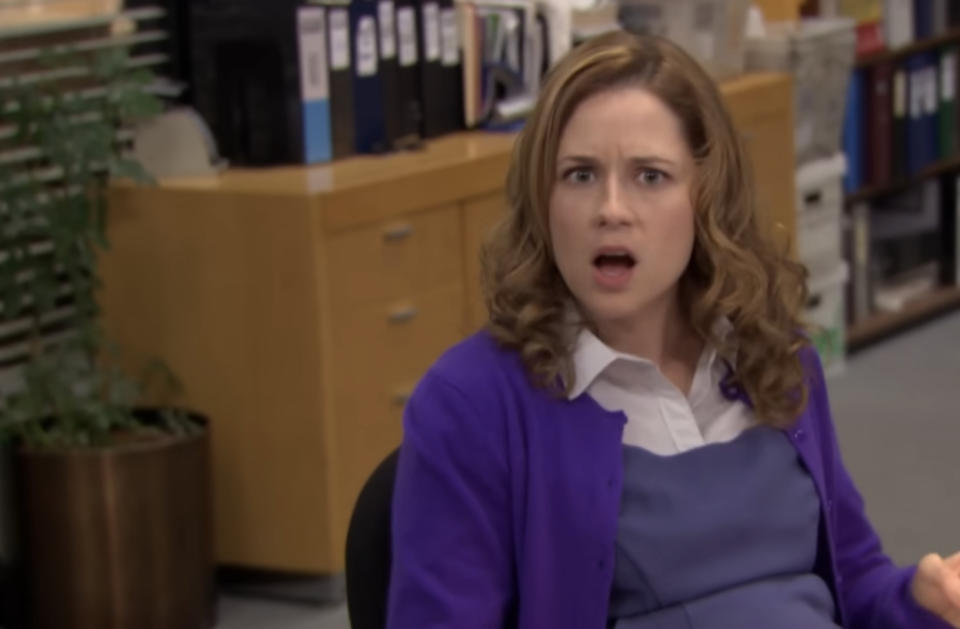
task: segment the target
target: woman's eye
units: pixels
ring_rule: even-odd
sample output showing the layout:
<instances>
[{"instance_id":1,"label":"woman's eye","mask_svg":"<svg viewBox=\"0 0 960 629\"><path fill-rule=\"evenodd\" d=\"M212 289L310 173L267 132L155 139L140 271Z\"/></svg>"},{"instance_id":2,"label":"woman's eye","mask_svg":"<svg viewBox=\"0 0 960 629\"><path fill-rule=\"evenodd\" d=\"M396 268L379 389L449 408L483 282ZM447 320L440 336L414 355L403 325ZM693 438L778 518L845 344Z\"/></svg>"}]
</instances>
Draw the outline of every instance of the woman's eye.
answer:
<instances>
[{"instance_id":1,"label":"woman's eye","mask_svg":"<svg viewBox=\"0 0 960 629\"><path fill-rule=\"evenodd\" d=\"M564 175L564 180L573 183L588 183L593 181L594 175L592 171L588 168L574 168L567 171Z\"/></svg>"},{"instance_id":2,"label":"woman's eye","mask_svg":"<svg viewBox=\"0 0 960 629\"><path fill-rule=\"evenodd\" d=\"M664 172L654 169L643 169L638 176L641 183L645 185L656 185L662 183L666 180L667 176Z\"/></svg>"}]
</instances>

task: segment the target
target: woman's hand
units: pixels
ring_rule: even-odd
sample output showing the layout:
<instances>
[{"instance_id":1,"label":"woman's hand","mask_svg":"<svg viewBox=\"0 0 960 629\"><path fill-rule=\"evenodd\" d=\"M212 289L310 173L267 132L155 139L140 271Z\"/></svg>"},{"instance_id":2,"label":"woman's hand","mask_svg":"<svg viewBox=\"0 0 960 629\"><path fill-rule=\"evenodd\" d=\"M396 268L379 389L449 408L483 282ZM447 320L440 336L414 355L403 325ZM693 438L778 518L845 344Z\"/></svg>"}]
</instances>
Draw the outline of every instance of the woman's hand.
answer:
<instances>
[{"instance_id":1,"label":"woman's hand","mask_svg":"<svg viewBox=\"0 0 960 629\"><path fill-rule=\"evenodd\" d=\"M960 552L946 559L936 554L927 555L920 563L911 585L912 595L918 604L941 618L953 627L960 628Z\"/></svg>"}]
</instances>

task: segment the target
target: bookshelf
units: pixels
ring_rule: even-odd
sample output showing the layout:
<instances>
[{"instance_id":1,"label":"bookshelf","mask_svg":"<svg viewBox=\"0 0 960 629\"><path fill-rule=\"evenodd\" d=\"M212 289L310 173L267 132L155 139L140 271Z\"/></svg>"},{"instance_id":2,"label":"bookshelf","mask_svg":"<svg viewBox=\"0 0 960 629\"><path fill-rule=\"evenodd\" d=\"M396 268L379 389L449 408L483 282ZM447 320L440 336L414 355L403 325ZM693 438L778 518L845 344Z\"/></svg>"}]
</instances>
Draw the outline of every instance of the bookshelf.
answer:
<instances>
[{"instance_id":1,"label":"bookshelf","mask_svg":"<svg viewBox=\"0 0 960 629\"><path fill-rule=\"evenodd\" d=\"M914 54L935 50L948 45L960 42L960 28L955 28L945 33L934 37L914 42L908 45L894 49L883 49L858 56L855 63L855 68L860 69L888 61L894 61L902 59Z\"/></svg>"},{"instance_id":2,"label":"bookshelf","mask_svg":"<svg viewBox=\"0 0 960 629\"><path fill-rule=\"evenodd\" d=\"M910 302L899 312L877 312L847 327L847 346L849 351L855 352L876 342L943 314L960 309L960 286L940 286L932 292ZM929 180L950 173L960 171L960 153L930 164L915 174L898 178L880 185L864 185L844 197L844 206L847 211L859 203L871 202L886 196L902 192ZM960 44L960 28L954 27L949 31L894 49L883 49L860 55L855 60L855 70L866 70L884 63L899 63L913 55Z\"/></svg>"},{"instance_id":3,"label":"bookshelf","mask_svg":"<svg viewBox=\"0 0 960 629\"><path fill-rule=\"evenodd\" d=\"M848 348L853 352L887 336L898 332L936 316L960 307L960 286L939 287L933 292L912 302L899 312L875 314L853 325L848 329L847 340Z\"/></svg>"},{"instance_id":4,"label":"bookshelf","mask_svg":"<svg viewBox=\"0 0 960 629\"><path fill-rule=\"evenodd\" d=\"M941 160L928 166L918 173L909 177L876 186L864 186L845 196L845 204L848 208L859 202L868 201L902 191L928 179L952 172L960 169L960 155L956 155L947 159Z\"/></svg>"}]
</instances>

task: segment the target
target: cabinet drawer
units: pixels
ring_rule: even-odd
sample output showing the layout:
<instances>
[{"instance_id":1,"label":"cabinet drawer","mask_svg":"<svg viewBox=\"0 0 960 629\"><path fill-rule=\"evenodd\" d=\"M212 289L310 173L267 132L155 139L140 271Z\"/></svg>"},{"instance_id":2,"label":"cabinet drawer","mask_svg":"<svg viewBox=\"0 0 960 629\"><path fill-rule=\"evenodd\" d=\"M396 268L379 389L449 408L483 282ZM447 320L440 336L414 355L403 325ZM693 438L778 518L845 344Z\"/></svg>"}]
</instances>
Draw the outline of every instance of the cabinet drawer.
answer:
<instances>
[{"instance_id":1,"label":"cabinet drawer","mask_svg":"<svg viewBox=\"0 0 960 629\"><path fill-rule=\"evenodd\" d=\"M396 300L387 301L335 314L333 318L335 334L330 366L336 395L354 392L369 393L372 387L388 387L392 390L411 386L434 360L447 348L460 338L464 314L464 300L462 283L458 282Z\"/></svg>"},{"instance_id":2,"label":"cabinet drawer","mask_svg":"<svg viewBox=\"0 0 960 629\"><path fill-rule=\"evenodd\" d=\"M444 206L433 210L409 215L373 226L340 234L329 240L327 257L331 299L334 307L341 312L346 307L398 299L404 296L452 283L461 281L462 267L460 215L457 206Z\"/></svg>"},{"instance_id":3,"label":"cabinet drawer","mask_svg":"<svg viewBox=\"0 0 960 629\"><path fill-rule=\"evenodd\" d=\"M416 384L433 362L460 338L464 313L462 284L457 283L411 298L354 310L335 318L337 325L330 365L335 423L333 449L337 454L336 484L340 489L337 513L347 516L363 484L381 460L401 442L403 409ZM346 521L336 524L346 527Z\"/></svg>"}]
</instances>

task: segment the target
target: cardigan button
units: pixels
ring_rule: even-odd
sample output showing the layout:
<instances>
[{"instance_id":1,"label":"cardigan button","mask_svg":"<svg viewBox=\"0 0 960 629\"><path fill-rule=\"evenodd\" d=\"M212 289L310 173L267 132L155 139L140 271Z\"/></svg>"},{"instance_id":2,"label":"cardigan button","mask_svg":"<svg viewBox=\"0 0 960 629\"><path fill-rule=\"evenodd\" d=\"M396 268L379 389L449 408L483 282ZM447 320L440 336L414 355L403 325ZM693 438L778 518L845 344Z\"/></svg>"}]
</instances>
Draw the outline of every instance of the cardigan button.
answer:
<instances>
[{"instance_id":1,"label":"cardigan button","mask_svg":"<svg viewBox=\"0 0 960 629\"><path fill-rule=\"evenodd\" d=\"M794 439L798 441L803 439L805 433L803 429L797 429L793 434Z\"/></svg>"}]
</instances>

